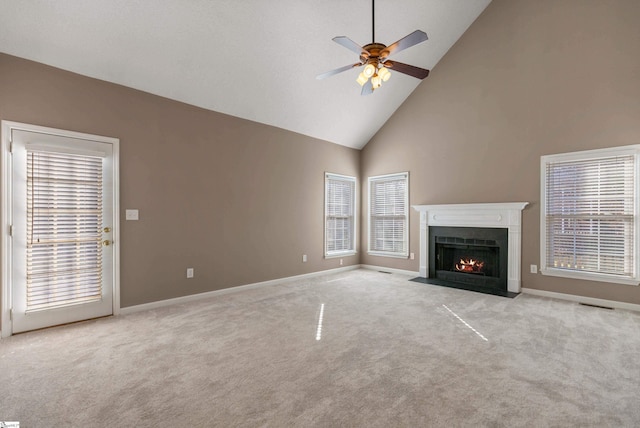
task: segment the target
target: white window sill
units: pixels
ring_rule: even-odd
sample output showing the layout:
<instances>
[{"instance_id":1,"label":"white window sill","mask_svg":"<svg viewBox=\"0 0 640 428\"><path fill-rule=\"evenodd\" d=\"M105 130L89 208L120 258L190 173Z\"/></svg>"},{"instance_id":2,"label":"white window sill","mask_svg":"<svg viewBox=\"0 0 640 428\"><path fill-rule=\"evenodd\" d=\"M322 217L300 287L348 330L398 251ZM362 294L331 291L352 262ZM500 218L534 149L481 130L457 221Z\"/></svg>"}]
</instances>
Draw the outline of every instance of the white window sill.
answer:
<instances>
[{"instance_id":1,"label":"white window sill","mask_svg":"<svg viewBox=\"0 0 640 428\"><path fill-rule=\"evenodd\" d=\"M567 270L550 268L544 268L540 270L543 275L567 278L614 283L628 285L634 285L636 286L640 284L640 280L636 278L621 277L614 275L591 273Z\"/></svg>"},{"instance_id":2,"label":"white window sill","mask_svg":"<svg viewBox=\"0 0 640 428\"><path fill-rule=\"evenodd\" d=\"M357 252L355 251L344 251L340 252L334 252L325 254L325 259L330 259L335 258L352 256L357 254Z\"/></svg>"},{"instance_id":3,"label":"white window sill","mask_svg":"<svg viewBox=\"0 0 640 428\"><path fill-rule=\"evenodd\" d=\"M382 252L368 251L368 255L385 257L394 258L408 259L409 258L408 254L394 253L386 252Z\"/></svg>"}]
</instances>

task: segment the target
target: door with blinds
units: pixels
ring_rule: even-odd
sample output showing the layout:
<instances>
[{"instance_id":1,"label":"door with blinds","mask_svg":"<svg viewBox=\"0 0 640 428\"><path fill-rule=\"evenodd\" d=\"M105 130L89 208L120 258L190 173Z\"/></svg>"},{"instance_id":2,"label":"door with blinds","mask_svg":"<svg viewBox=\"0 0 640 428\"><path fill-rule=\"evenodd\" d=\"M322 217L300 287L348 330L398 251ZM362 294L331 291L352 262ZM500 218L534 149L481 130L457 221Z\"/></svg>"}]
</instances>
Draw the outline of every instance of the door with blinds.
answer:
<instances>
[{"instance_id":1,"label":"door with blinds","mask_svg":"<svg viewBox=\"0 0 640 428\"><path fill-rule=\"evenodd\" d=\"M114 208L113 143L31 131L11 129L12 157L12 257L11 316L13 333L31 330L113 314L114 276L113 214Z\"/></svg>"}]
</instances>

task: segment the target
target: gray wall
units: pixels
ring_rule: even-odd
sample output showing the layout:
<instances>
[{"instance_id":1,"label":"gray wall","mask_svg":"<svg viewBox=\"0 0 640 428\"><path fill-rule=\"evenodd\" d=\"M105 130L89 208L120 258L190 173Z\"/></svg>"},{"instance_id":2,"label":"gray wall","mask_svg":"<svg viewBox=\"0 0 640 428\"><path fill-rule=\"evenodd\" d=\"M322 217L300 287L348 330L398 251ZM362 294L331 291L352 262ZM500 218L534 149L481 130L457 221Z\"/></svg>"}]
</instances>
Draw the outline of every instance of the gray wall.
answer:
<instances>
[{"instance_id":1,"label":"gray wall","mask_svg":"<svg viewBox=\"0 0 640 428\"><path fill-rule=\"evenodd\" d=\"M6 55L0 53L0 119L120 138L121 299L121 307L339 267L339 259L323 259L324 171L357 176L359 169L359 151L268 126L205 110L138 91ZM140 209L140 221L124 221L125 208ZM359 263L358 255L344 258L344 266ZM186 280L186 267L195 267L195 278ZM308 263L302 263L302 254L308 254Z\"/></svg>"},{"instance_id":2,"label":"gray wall","mask_svg":"<svg viewBox=\"0 0 640 428\"><path fill-rule=\"evenodd\" d=\"M529 201L530 205L523 213L523 287L629 302L640 304L640 287L556 278L528 273L530 264L539 264L540 155L640 143L640 2L635 0L494 0L484 12L363 150L361 159L363 183L363 221L366 217L366 176L410 170L410 204L432 204ZM401 260L362 255L362 263L418 271L419 217L412 209L410 220L410 251L416 252L416 260ZM363 234L362 249L367 249L367 237ZM361 230L366 233L365 221Z\"/></svg>"}]
</instances>

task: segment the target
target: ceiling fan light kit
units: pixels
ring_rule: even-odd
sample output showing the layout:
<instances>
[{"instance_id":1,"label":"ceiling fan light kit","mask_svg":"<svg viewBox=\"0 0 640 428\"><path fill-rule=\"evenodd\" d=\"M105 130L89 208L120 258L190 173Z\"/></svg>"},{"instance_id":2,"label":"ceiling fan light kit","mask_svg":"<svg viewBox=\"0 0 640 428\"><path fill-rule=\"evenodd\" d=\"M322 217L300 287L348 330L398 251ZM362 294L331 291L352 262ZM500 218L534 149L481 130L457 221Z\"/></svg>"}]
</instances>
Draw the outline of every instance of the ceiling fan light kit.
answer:
<instances>
[{"instance_id":1,"label":"ceiling fan light kit","mask_svg":"<svg viewBox=\"0 0 640 428\"><path fill-rule=\"evenodd\" d=\"M318 75L316 79L323 79L353 68L364 66L356 81L362 88L361 95L368 95L381 86L382 82L388 81L392 75L389 69L420 79L427 78L429 70L398 62L389 60L390 56L410 47L427 40L427 34L419 29L415 31L389 46L375 42L375 11L374 0L372 0L372 42L362 47L347 37L343 36L334 37L332 40L359 55L359 62L351 65L344 66L334 70Z\"/></svg>"},{"instance_id":2,"label":"ceiling fan light kit","mask_svg":"<svg viewBox=\"0 0 640 428\"><path fill-rule=\"evenodd\" d=\"M380 87L382 82L388 81L391 76L391 74L387 68L382 63L378 62L374 65L373 63L369 63L365 66L364 70L360 73L356 80L362 87L370 78L374 90Z\"/></svg>"}]
</instances>

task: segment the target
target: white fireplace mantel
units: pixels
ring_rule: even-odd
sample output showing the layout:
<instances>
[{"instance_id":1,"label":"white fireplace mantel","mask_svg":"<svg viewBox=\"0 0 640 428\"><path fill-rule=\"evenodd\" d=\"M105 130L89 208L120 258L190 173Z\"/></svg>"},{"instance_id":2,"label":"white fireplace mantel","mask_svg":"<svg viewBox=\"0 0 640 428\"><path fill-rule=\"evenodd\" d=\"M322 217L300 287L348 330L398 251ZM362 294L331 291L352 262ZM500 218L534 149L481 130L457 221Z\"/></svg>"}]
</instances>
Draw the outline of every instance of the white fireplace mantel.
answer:
<instances>
[{"instance_id":1,"label":"white fireplace mantel","mask_svg":"<svg viewBox=\"0 0 640 428\"><path fill-rule=\"evenodd\" d=\"M508 267L507 271L508 279L508 291L519 293L521 288L521 224L522 210L527 206L529 202L513 202L508 203L457 204L437 205L417 205L411 206L420 213L420 231L419 268L420 276L427 278L429 270L428 261L429 226L508 228Z\"/></svg>"}]
</instances>

